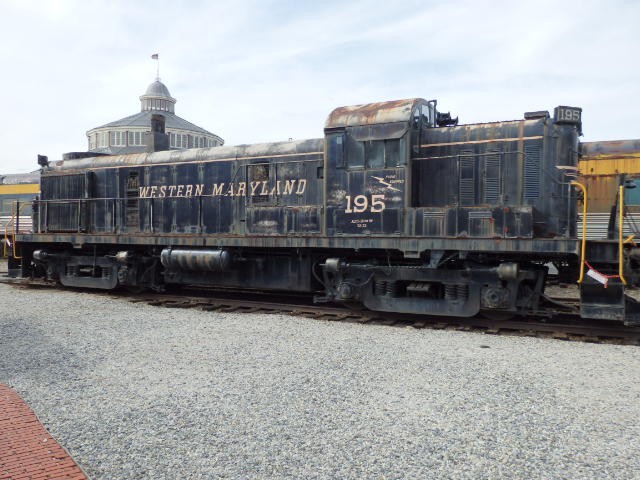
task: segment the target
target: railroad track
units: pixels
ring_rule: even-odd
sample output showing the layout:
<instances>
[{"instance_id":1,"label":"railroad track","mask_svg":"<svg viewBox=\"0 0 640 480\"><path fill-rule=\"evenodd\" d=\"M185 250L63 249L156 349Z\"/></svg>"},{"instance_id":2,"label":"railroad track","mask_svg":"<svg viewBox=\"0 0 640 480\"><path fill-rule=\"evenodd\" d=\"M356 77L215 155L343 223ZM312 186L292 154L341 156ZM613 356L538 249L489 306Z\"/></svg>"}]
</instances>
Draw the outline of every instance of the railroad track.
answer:
<instances>
[{"instance_id":1,"label":"railroad track","mask_svg":"<svg viewBox=\"0 0 640 480\"><path fill-rule=\"evenodd\" d=\"M480 316L469 318L400 314L353 309L346 307L313 304L309 296L280 295L253 293L249 295L216 289L195 288L185 288L175 293L94 292L116 298L125 298L131 302L166 308L178 308L241 313L286 314L320 320L423 329L450 330L472 332L495 335L529 336L569 341L631 345L640 345L640 327L629 327L604 321L593 321L583 320L574 315L559 314L551 318L531 317L518 317L507 320L491 319ZM59 288L54 284L41 281L34 282L4 278L0 281L21 288ZM556 299L570 304L578 300L564 297Z\"/></svg>"},{"instance_id":2,"label":"railroad track","mask_svg":"<svg viewBox=\"0 0 640 480\"><path fill-rule=\"evenodd\" d=\"M450 317L444 318L425 315L414 315L356 310L345 307L313 304L310 299L303 297L296 298L292 304L290 297L270 297L248 300L246 295L238 299L235 294L206 291L206 293L193 295L186 292L182 294L128 294L128 300L166 308L194 308L206 311L216 311L246 313L286 314L321 320L401 327L424 328L474 332L497 335L531 336L571 341L633 345L640 345L640 327L631 327L599 321L585 321L576 316L563 314L552 318L523 317L507 320L494 320L479 316L471 318Z\"/></svg>"}]
</instances>

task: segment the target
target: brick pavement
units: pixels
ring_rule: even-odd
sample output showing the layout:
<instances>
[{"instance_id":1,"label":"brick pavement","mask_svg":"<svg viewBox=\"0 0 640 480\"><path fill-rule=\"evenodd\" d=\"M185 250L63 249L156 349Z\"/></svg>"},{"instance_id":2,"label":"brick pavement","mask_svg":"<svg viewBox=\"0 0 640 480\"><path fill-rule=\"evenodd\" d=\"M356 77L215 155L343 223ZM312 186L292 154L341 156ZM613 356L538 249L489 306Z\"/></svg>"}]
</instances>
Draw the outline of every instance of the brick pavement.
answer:
<instances>
[{"instance_id":1,"label":"brick pavement","mask_svg":"<svg viewBox=\"0 0 640 480\"><path fill-rule=\"evenodd\" d=\"M39 421L35 414L16 392L6 385L0 384L0 480L20 480L24 479L41 480L47 479L86 480L86 475L69 455L56 441Z\"/></svg>"}]
</instances>

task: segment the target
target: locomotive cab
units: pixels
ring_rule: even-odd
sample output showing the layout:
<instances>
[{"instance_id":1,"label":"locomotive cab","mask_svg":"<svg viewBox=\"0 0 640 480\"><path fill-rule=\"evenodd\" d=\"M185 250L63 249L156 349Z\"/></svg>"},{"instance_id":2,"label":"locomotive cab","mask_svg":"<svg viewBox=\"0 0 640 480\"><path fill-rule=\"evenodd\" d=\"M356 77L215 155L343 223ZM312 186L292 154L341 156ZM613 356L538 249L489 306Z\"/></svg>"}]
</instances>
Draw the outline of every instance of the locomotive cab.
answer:
<instances>
[{"instance_id":1,"label":"locomotive cab","mask_svg":"<svg viewBox=\"0 0 640 480\"><path fill-rule=\"evenodd\" d=\"M420 142L425 130L437 126L436 102L419 99L404 100L338 108L330 114L325 125L326 163L326 230L329 235L399 235L407 233L407 221L406 210L411 204L410 196L411 160L412 152Z\"/></svg>"}]
</instances>

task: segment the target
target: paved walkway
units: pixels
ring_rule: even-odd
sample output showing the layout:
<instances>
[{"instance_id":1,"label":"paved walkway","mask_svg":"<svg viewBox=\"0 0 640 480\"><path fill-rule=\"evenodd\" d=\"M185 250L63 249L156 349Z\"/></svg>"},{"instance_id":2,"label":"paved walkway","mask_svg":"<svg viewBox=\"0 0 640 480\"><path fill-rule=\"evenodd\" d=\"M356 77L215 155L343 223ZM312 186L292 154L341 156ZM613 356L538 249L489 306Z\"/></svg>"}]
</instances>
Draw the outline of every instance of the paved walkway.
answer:
<instances>
[{"instance_id":1,"label":"paved walkway","mask_svg":"<svg viewBox=\"0 0 640 480\"><path fill-rule=\"evenodd\" d=\"M57 443L40 422L34 413L15 391L5 385L0 384L0 480L32 479L37 480L44 479L87 480L86 476L65 450Z\"/></svg>"}]
</instances>

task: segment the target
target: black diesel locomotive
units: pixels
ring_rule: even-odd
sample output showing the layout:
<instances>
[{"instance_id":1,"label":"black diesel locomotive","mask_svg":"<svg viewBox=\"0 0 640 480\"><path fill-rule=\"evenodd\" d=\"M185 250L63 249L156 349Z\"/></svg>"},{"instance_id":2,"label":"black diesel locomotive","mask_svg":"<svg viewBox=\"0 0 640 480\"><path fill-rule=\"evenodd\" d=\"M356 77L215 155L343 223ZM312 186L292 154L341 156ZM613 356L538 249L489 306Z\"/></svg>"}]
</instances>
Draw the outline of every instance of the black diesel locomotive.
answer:
<instances>
[{"instance_id":1,"label":"black diesel locomotive","mask_svg":"<svg viewBox=\"0 0 640 480\"><path fill-rule=\"evenodd\" d=\"M581 315L635 322L635 304L625 296L625 284L636 280L631 245L617 240L584 244L576 236L576 192L570 184L578 161L581 109L557 106L552 117L546 112L530 112L522 120L464 125L437 111L435 101L411 99L334 109L326 121L324 138L276 143L71 159L50 164L43 162L40 199L34 203L34 233L17 235L16 257L9 267L24 276L43 276L67 286L112 289L120 286L161 290L172 284L206 285L239 289L314 292L316 301L357 303L373 310L455 316L545 314L548 305L544 292L549 263L555 265L562 277L582 282ZM162 143L161 118L147 144Z\"/></svg>"}]
</instances>

